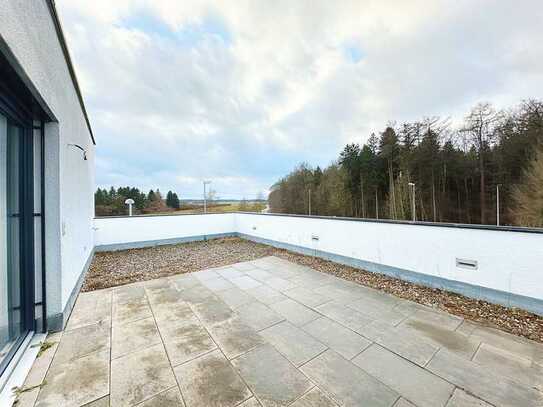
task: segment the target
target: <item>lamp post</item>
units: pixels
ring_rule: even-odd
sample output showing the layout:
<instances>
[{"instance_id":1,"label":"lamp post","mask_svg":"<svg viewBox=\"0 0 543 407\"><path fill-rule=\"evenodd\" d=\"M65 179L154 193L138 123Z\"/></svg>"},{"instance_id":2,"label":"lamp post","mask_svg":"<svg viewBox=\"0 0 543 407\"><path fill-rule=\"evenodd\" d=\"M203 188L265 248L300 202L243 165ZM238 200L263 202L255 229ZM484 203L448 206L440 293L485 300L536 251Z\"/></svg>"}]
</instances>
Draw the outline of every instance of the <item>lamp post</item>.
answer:
<instances>
[{"instance_id":1,"label":"lamp post","mask_svg":"<svg viewBox=\"0 0 543 407\"><path fill-rule=\"evenodd\" d=\"M497 226L500 226L500 188L501 184L497 184L496 187L496 222Z\"/></svg>"},{"instance_id":2,"label":"lamp post","mask_svg":"<svg viewBox=\"0 0 543 407\"><path fill-rule=\"evenodd\" d=\"M133 199L129 198L125 200L125 204L128 205L129 209L129 216L132 216L132 205L136 202Z\"/></svg>"},{"instance_id":3,"label":"lamp post","mask_svg":"<svg viewBox=\"0 0 543 407\"><path fill-rule=\"evenodd\" d=\"M207 213L207 209L206 198L207 200L206 191L206 185L211 184L211 181L209 180L204 180L203 183L204 202L204 213Z\"/></svg>"},{"instance_id":4,"label":"lamp post","mask_svg":"<svg viewBox=\"0 0 543 407\"><path fill-rule=\"evenodd\" d=\"M407 184L411 187L412 191L411 203L412 217L412 221L414 222L416 221L416 217L415 194L415 183L410 182Z\"/></svg>"}]
</instances>

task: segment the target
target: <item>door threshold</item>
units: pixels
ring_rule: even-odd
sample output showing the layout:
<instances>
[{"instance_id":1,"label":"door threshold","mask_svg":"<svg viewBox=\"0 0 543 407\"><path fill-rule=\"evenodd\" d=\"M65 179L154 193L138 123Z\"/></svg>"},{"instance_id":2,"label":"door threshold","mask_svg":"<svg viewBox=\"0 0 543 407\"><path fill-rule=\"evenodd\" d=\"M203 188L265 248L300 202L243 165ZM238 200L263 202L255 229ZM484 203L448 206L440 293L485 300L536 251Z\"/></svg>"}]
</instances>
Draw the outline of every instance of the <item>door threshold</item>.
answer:
<instances>
[{"instance_id":1,"label":"door threshold","mask_svg":"<svg viewBox=\"0 0 543 407\"><path fill-rule=\"evenodd\" d=\"M44 333L36 334L31 331L26 336L23 342L0 378L0 406L12 406L16 398L16 394L14 393L13 388L22 387L27 376L30 371L40 349L39 344L45 340L46 336Z\"/></svg>"}]
</instances>

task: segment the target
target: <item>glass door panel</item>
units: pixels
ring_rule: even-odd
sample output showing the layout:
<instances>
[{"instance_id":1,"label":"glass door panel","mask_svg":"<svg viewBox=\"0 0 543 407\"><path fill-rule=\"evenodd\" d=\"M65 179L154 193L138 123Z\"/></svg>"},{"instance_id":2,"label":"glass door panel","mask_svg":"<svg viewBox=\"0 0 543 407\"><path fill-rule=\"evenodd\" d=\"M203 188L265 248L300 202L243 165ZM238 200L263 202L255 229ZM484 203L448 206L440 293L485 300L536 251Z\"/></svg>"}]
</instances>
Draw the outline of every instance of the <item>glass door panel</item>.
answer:
<instances>
[{"instance_id":1,"label":"glass door panel","mask_svg":"<svg viewBox=\"0 0 543 407\"><path fill-rule=\"evenodd\" d=\"M21 192L22 188L22 175L21 171L23 162L22 157L23 129L9 122L6 117L0 114L0 373L2 372L26 330L24 321L25 309L25 304L23 292L23 276L21 268L21 239L23 211Z\"/></svg>"}]
</instances>

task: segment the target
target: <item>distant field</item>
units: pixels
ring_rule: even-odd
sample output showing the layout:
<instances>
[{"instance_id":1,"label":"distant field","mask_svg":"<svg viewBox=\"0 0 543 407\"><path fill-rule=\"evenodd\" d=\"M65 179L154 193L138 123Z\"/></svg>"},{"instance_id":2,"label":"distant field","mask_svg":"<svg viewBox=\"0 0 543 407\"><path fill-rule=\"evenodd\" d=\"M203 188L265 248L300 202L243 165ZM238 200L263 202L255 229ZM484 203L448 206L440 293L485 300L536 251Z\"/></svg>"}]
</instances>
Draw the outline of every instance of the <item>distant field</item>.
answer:
<instances>
[{"instance_id":1,"label":"distant field","mask_svg":"<svg viewBox=\"0 0 543 407\"><path fill-rule=\"evenodd\" d=\"M207 206L207 212L212 213L224 213L240 211L251 212L260 212L266 208L266 204L261 202L251 202L249 201L244 205L238 202L234 203L226 203L212 204ZM182 214L203 213L203 207L191 205L190 207L186 208L182 208L174 212L164 212L170 214Z\"/></svg>"}]
</instances>

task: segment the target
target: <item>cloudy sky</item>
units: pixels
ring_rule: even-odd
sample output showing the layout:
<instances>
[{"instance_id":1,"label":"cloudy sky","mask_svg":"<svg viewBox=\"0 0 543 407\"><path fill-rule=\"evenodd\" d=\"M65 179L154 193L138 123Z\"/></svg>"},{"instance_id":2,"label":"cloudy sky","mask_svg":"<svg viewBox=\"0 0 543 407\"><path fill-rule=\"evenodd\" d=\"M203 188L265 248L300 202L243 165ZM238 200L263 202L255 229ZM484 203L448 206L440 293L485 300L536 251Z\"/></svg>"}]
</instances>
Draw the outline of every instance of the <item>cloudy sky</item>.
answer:
<instances>
[{"instance_id":1,"label":"cloudy sky","mask_svg":"<svg viewBox=\"0 0 543 407\"><path fill-rule=\"evenodd\" d=\"M524 98L543 97L543 10L540 1L438 0L279 1L133 0L56 0L97 141L96 173L98 186L123 185L176 190L182 198L201 196L201 179L211 179L220 198L253 198L302 161L315 165L328 165L347 142L363 142L374 131L380 131L388 121L414 120L431 115L450 116L457 121L478 101L490 101L499 107L512 106Z\"/></svg>"}]
</instances>

